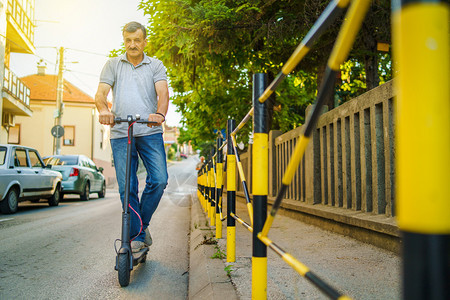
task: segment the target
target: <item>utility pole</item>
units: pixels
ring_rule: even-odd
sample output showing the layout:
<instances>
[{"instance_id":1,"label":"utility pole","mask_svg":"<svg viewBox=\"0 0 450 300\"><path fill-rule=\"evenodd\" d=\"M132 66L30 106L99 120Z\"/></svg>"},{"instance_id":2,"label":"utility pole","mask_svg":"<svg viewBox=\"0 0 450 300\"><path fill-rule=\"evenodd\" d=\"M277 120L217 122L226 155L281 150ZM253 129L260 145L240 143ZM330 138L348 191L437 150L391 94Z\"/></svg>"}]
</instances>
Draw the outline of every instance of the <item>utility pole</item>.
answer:
<instances>
[{"instance_id":1,"label":"utility pole","mask_svg":"<svg viewBox=\"0 0 450 300\"><path fill-rule=\"evenodd\" d=\"M57 108L56 119L56 126L60 127L62 122L61 121L63 113L63 96L64 86L63 81L64 53L64 47L60 47L59 52L59 69L58 73L57 92L56 104ZM61 136L57 135L59 136L56 136L56 140L55 153L53 154L60 155L61 153Z\"/></svg>"}]
</instances>

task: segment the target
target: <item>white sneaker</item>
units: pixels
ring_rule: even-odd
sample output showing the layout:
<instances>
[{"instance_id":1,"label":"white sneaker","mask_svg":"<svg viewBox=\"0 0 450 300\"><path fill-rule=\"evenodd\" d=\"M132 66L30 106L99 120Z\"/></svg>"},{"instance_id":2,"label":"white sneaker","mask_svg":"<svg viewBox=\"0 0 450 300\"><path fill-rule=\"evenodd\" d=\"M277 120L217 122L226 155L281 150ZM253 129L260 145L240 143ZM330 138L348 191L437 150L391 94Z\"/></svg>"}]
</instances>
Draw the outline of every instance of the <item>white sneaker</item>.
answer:
<instances>
[{"instance_id":1,"label":"white sneaker","mask_svg":"<svg viewBox=\"0 0 450 300\"><path fill-rule=\"evenodd\" d=\"M140 251L144 248L146 247L145 243L141 241L132 241L131 243L132 253L136 253Z\"/></svg>"},{"instance_id":2,"label":"white sneaker","mask_svg":"<svg viewBox=\"0 0 450 300\"><path fill-rule=\"evenodd\" d=\"M148 227L147 227L144 232L145 232L145 237L144 242L147 247L151 246L152 244L152 238L150 233Z\"/></svg>"}]
</instances>

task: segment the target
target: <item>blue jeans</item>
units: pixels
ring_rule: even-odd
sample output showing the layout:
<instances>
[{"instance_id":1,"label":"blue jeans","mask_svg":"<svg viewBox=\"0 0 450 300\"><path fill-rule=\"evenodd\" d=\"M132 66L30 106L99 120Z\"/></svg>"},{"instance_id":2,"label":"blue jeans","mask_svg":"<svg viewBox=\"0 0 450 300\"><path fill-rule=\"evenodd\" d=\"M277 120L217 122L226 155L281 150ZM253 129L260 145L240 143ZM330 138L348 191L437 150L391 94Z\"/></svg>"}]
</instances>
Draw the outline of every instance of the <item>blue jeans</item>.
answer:
<instances>
[{"instance_id":1,"label":"blue jeans","mask_svg":"<svg viewBox=\"0 0 450 300\"><path fill-rule=\"evenodd\" d=\"M130 235L132 240L136 236L135 241L144 241L145 235L144 231L148 226L153 214L156 210L168 181L166 158L164 147L164 143L161 132L159 134L137 137L133 138L131 160L130 185L129 203L134 210L139 214L142 220L142 231L140 234L141 226L141 222L135 212L130 209L131 223ZM112 149L117 181L118 181L120 197L123 207L125 191L126 167L127 148L128 138L110 139ZM143 162L147 172L145 188L139 202L138 191L138 180L137 176L138 160L138 154Z\"/></svg>"}]
</instances>

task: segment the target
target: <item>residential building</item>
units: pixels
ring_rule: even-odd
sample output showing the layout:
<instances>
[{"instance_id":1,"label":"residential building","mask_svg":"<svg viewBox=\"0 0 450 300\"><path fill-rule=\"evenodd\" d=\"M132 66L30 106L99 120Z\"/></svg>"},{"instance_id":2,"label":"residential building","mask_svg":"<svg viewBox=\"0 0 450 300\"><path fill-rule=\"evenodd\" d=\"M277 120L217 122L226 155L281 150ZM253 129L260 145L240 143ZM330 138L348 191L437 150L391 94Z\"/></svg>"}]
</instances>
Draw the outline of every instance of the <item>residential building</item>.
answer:
<instances>
[{"instance_id":1,"label":"residential building","mask_svg":"<svg viewBox=\"0 0 450 300\"><path fill-rule=\"evenodd\" d=\"M0 0L0 80L1 84L0 111L1 124L0 125L0 143L7 143L8 141L10 128L14 127L15 120L17 116L23 116L30 117L34 114L30 106L30 89L9 69L11 52L34 54L35 50L34 41L34 0Z\"/></svg>"},{"instance_id":2,"label":"residential building","mask_svg":"<svg viewBox=\"0 0 450 300\"><path fill-rule=\"evenodd\" d=\"M104 174L107 180L107 184L112 184L115 180L115 173L112 163L109 139L109 127L99 124L98 117L93 98L82 91L68 81L64 81L63 98L64 107L62 117L62 126L64 130L61 146L61 154L65 155L72 154L82 154L88 156L100 167L104 167ZM45 74L45 68L38 67L38 74L27 76L20 79L30 88L30 107L33 112L33 117L21 116L16 116L14 126L10 127L10 132L8 142L34 147L44 156L55 154L55 138L50 132L55 125L57 84L58 80L57 75L51 75Z\"/></svg>"}]
</instances>

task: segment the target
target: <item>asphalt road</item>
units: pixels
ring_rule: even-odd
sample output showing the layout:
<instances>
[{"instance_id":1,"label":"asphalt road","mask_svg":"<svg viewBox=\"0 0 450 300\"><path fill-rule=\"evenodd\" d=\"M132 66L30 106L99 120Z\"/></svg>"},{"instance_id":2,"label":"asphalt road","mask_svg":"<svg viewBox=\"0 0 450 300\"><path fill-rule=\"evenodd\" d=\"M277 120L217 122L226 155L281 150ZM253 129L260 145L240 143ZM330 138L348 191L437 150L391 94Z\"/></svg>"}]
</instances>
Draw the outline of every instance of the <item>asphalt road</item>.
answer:
<instances>
[{"instance_id":1,"label":"asphalt road","mask_svg":"<svg viewBox=\"0 0 450 300\"><path fill-rule=\"evenodd\" d=\"M188 250L190 205L191 197L196 187L195 157L180 162L172 163L169 167L169 184L158 208L150 224L150 229L154 242L147 257L147 263L138 265L131 273L131 281L129 287L121 288L118 282L117 273L114 269L116 254L114 248L114 241L121 236L121 206L117 190L109 189L104 199L97 199L93 193L89 202L83 202L74 196L64 200L58 207L49 207L46 202L36 203L26 202L19 204L19 213L12 215L0 215L0 299L186 299L188 289L188 271L189 255Z\"/></svg>"}]
</instances>

